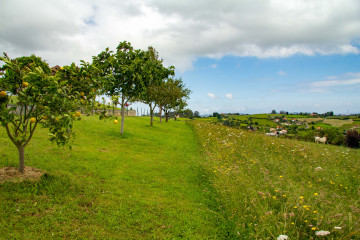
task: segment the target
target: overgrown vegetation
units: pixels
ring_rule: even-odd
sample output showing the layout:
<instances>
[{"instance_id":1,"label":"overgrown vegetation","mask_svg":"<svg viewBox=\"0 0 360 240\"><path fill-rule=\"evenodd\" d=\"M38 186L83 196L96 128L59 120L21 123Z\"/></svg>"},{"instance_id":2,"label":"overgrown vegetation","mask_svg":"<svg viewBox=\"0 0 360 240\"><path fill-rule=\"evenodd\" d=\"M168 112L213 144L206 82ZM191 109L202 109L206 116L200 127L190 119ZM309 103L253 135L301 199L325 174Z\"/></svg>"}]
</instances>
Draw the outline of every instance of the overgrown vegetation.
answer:
<instances>
[{"instance_id":1,"label":"overgrown vegetation","mask_svg":"<svg viewBox=\"0 0 360 240\"><path fill-rule=\"evenodd\" d=\"M214 187L218 193L230 228L229 239L274 239L280 235L287 235L291 239L317 239L315 231L324 230L331 232L328 239L360 239L360 221L359 197L360 183L358 173L360 169L360 151L342 147L319 145L294 140L268 137L260 134L204 122L195 122L194 127L202 144L204 152L207 156L205 167L208 171L213 173L211 180Z\"/></svg>"}]
</instances>

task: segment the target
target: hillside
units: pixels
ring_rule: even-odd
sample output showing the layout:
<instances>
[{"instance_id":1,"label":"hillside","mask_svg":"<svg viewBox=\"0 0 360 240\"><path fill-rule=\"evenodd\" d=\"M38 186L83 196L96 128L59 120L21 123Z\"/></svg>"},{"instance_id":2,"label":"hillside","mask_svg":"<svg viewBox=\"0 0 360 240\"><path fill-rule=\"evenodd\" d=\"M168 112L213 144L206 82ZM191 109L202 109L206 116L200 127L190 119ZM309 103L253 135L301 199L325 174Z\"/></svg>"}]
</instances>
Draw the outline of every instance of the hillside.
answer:
<instances>
[{"instance_id":1,"label":"hillside","mask_svg":"<svg viewBox=\"0 0 360 240\"><path fill-rule=\"evenodd\" d=\"M151 239L182 238L201 239L212 238L222 233L218 228L217 212L212 208L215 204L211 193L206 192L202 189L210 189L209 183L203 176L199 163L201 158L195 136L191 128L183 122L169 122L149 127L149 118L126 118L124 137L119 134L119 126L109 121L99 121L97 117L85 117L73 127L76 133L71 150L60 148L47 141L47 130L39 128L26 150L26 164L46 171L48 175L39 182L7 183L0 183L0 239L124 239ZM0 128L0 138L1 166L18 166L17 151L6 135L4 128Z\"/></svg>"},{"instance_id":2,"label":"hillside","mask_svg":"<svg viewBox=\"0 0 360 240\"><path fill-rule=\"evenodd\" d=\"M360 151L348 148L275 138L205 122L172 121L161 124L156 122L154 127L149 127L149 118L130 117L125 120L125 136L119 135L119 126L109 121L99 121L97 117L85 117L74 126L76 134L71 150L60 148L47 141L47 130L39 128L26 150L26 164L46 171L47 175L42 178L40 182L0 183L0 239L72 239L76 238L115 239L274 239L283 234L293 239L314 239L318 230L326 230L330 232L328 239L359 239L360 222L359 193ZM17 150L7 138L4 128L0 128L0 151L2 156L0 166L17 166Z\"/></svg>"},{"instance_id":3,"label":"hillside","mask_svg":"<svg viewBox=\"0 0 360 240\"><path fill-rule=\"evenodd\" d=\"M204 168L213 173L212 183L218 193L228 220L228 225L232 226L233 239L242 236L247 236L247 239L274 239L280 235L287 235L291 239L313 239L319 230L330 231L330 239L360 239L360 210L359 206L360 182L359 176L360 166L360 151L348 148L270 137L260 134L209 123L197 122L194 127L200 139L204 152L207 156Z\"/></svg>"}]
</instances>

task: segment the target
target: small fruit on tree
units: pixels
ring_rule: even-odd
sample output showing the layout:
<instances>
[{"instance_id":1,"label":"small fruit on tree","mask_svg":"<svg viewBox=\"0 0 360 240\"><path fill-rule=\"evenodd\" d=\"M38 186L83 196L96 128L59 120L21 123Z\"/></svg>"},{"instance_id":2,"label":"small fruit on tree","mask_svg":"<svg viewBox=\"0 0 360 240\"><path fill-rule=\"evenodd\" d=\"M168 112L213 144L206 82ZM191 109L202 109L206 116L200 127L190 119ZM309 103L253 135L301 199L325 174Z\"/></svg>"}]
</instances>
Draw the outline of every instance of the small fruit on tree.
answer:
<instances>
[{"instance_id":1,"label":"small fruit on tree","mask_svg":"<svg viewBox=\"0 0 360 240\"><path fill-rule=\"evenodd\" d=\"M84 92L80 92L80 95L83 96L86 94Z\"/></svg>"},{"instance_id":2,"label":"small fruit on tree","mask_svg":"<svg viewBox=\"0 0 360 240\"><path fill-rule=\"evenodd\" d=\"M26 82L22 82L22 87L26 88L28 85L28 83Z\"/></svg>"},{"instance_id":3,"label":"small fruit on tree","mask_svg":"<svg viewBox=\"0 0 360 240\"><path fill-rule=\"evenodd\" d=\"M118 120L114 120L114 124L118 124Z\"/></svg>"},{"instance_id":4,"label":"small fruit on tree","mask_svg":"<svg viewBox=\"0 0 360 240\"><path fill-rule=\"evenodd\" d=\"M80 117L81 115L81 114L78 110L75 114L76 117Z\"/></svg>"},{"instance_id":5,"label":"small fruit on tree","mask_svg":"<svg viewBox=\"0 0 360 240\"><path fill-rule=\"evenodd\" d=\"M47 63L40 58L33 55L29 57L22 57L14 59L10 59L5 53L4 57L0 57L0 60L5 63L0 69L5 72L0 79L0 87L4 92L8 92L9 96L15 96L18 100L16 106L9 105L11 97L1 98L0 103L0 124L5 127L7 134L13 144L17 147L19 156L19 172L23 173L25 166L25 148L31 139L38 125L49 128L50 136L49 140L55 142L59 145L64 145L68 143L73 134L72 128L73 124L73 120L69 114L79 108L76 98L72 93L70 88L67 84L67 78L60 78L58 75L52 76L51 71ZM32 87L24 87L25 82ZM37 121L37 119L42 119L45 121Z\"/></svg>"},{"instance_id":6,"label":"small fruit on tree","mask_svg":"<svg viewBox=\"0 0 360 240\"><path fill-rule=\"evenodd\" d=\"M0 97L3 98L7 96L5 95L7 95L5 91L0 91Z\"/></svg>"}]
</instances>

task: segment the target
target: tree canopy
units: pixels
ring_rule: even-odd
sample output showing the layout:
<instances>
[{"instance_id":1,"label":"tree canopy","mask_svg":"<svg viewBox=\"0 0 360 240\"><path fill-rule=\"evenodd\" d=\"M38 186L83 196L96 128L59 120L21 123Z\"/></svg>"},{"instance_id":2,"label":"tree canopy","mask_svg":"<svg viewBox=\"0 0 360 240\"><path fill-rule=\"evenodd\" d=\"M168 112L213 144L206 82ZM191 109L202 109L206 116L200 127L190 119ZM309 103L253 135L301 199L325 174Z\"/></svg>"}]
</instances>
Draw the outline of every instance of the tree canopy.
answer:
<instances>
[{"instance_id":1,"label":"tree canopy","mask_svg":"<svg viewBox=\"0 0 360 240\"><path fill-rule=\"evenodd\" d=\"M0 121L3 127L5 127L8 136L17 148L19 153L19 171L23 172L25 167L24 150L34 134L36 128L39 124L49 129L49 140L63 146L68 143L73 134L72 128L74 119L79 119L81 113L76 111L79 107L80 99L81 95L75 89L86 76L74 79L75 71L70 71L71 67L61 68L59 71L52 74L47 63L39 57L34 56L11 59L5 54L0 58L5 64L1 67L0 90ZM63 72L69 69L69 74L65 76Z\"/></svg>"}]
</instances>

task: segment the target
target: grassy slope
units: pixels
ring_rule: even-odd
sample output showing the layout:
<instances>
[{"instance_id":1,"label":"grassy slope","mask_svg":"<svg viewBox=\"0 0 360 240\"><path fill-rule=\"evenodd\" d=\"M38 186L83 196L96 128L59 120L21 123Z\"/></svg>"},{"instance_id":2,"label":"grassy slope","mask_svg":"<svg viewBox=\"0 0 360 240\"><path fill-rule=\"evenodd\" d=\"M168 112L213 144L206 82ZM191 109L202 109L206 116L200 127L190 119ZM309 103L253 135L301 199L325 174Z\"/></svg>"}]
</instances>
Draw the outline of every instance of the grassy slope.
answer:
<instances>
[{"instance_id":1,"label":"grassy slope","mask_svg":"<svg viewBox=\"0 0 360 240\"><path fill-rule=\"evenodd\" d=\"M213 172L212 182L222 203L228 224L233 226L232 237L242 239L274 239L281 234L287 235L292 239L316 239L315 232L319 230L328 230L332 234L326 239L360 239L360 202L359 198L360 190L360 181L359 177L360 167L360 150L355 149L275 138L217 125L199 122L195 124L195 129L202 143L204 151L208 156L204 166L208 171ZM343 227L335 231L334 227Z\"/></svg>"},{"instance_id":2,"label":"grassy slope","mask_svg":"<svg viewBox=\"0 0 360 240\"><path fill-rule=\"evenodd\" d=\"M127 118L125 122L125 135L120 137L118 125L98 120L94 117L87 117L75 125L76 136L72 151L57 147L47 141L47 129L39 129L26 149L26 165L45 170L50 174L38 183L0 183L0 239L32 239L69 238L152 239L183 238L194 239L215 238L220 235L221 216L217 213L215 196L204 172L199 164L200 153L193 130L183 122L156 123L154 127L148 127L149 118ZM0 128L0 145L1 159L0 166L17 166L17 153L15 148L7 138L4 129Z\"/></svg>"}]
</instances>

